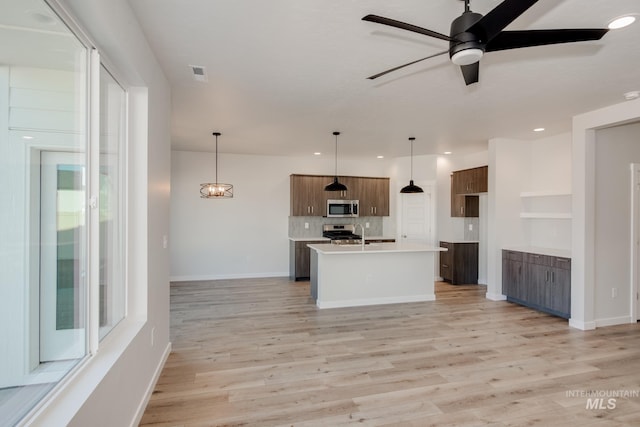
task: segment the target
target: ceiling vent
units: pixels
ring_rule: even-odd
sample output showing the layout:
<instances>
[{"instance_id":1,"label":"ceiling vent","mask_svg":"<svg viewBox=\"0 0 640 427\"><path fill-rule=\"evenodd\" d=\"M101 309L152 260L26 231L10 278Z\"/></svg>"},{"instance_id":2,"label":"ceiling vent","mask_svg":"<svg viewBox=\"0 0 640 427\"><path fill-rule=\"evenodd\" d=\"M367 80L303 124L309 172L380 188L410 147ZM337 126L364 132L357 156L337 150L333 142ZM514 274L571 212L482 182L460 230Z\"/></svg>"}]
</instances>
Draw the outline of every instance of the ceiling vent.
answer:
<instances>
[{"instance_id":1,"label":"ceiling vent","mask_svg":"<svg viewBox=\"0 0 640 427\"><path fill-rule=\"evenodd\" d=\"M189 66L192 71L193 78L197 81L202 82L207 82L208 80L205 67L203 66L189 65Z\"/></svg>"}]
</instances>

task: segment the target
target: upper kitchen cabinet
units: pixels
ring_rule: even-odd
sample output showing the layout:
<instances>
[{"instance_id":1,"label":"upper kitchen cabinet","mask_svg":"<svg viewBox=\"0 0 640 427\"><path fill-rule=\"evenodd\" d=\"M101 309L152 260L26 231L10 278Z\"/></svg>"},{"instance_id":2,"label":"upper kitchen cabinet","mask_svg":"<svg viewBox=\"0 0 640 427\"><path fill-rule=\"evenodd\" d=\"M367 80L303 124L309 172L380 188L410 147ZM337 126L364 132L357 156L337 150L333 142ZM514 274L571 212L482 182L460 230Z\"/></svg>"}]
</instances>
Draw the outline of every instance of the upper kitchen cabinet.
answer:
<instances>
[{"instance_id":1,"label":"upper kitchen cabinet","mask_svg":"<svg viewBox=\"0 0 640 427\"><path fill-rule=\"evenodd\" d=\"M483 193L488 191L488 167L485 166L458 171L454 171L451 176L451 217L479 217L479 197L473 194Z\"/></svg>"},{"instance_id":2,"label":"upper kitchen cabinet","mask_svg":"<svg viewBox=\"0 0 640 427\"><path fill-rule=\"evenodd\" d=\"M487 165L482 167L473 168L453 172L452 177L452 193L459 194L474 194L488 192L488 169Z\"/></svg>"},{"instance_id":3,"label":"upper kitchen cabinet","mask_svg":"<svg viewBox=\"0 0 640 427\"><path fill-rule=\"evenodd\" d=\"M296 175L290 175L290 216L322 216L326 215L326 203L328 192L324 192L324 187L330 182L328 176L304 175Z\"/></svg>"},{"instance_id":4,"label":"upper kitchen cabinet","mask_svg":"<svg viewBox=\"0 0 640 427\"><path fill-rule=\"evenodd\" d=\"M338 181L346 186L347 190L330 192L326 192L328 199L351 200L358 200L360 192L360 183L358 177L348 176L338 176ZM325 185L331 183L334 177L329 177L329 179Z\"/></svg>"},{"instance_id":5,"label":"upper kitchen cabinet","mask_svg":"<svg viewBox=\"0 0 640 427\"><path fill-rule=\"evenodd\" d=\"M390 184L389 178L359 178L359 195L358 199L360 202L360 216L389 216L389 203L390 196L389 192Z\"/></svg>"},{"instance_id":6,"label":"upper kitchen cabinet","mask_svg":"<svg viewBox=\"0 0 640 427\"><path fill-rule=\"evenodd\" d=\"M389 193L390 183L389 178L344 176L338 176L339 181L347 187L347 191L331 192L324 191L324 187L333 180L333 176L303 175L291 174L290 179L290 216L326 216L326 205L328 199L360 200L360 216L389 216Z\"/></svg>"}]
</instances>

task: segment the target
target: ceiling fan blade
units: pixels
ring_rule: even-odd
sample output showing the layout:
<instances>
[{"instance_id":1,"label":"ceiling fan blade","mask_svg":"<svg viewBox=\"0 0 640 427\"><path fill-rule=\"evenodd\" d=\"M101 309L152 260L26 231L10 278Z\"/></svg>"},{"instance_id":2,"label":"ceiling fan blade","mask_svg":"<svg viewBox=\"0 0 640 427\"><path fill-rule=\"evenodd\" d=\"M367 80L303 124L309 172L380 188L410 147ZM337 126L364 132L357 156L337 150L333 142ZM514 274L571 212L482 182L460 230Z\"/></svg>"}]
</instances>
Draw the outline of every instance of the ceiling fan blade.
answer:
<instances>
[{"instance_id":1,"label":"ceiling fan blade","mask_svg":"<svg viewBox=\"0 0 640 427\"><path fill-rule=\"evenodd\" d=\"M466 30L480 36L481 40L485 42L489 42L501 32L506 27L518 17L537 2L539 0L505 0L497 6Z\"/></svg>"},{"instance_id":2,"label":"ceiling fan blade","mask_svg":"<svg viewBox=\"0 0 640 427\"><path fill-rule=\"evenodd\" d=\"M447 50L416 60L399 66L387 70L369 77L367 78L372 80L402 68L409 66L427 59L428 59L450 52Z\"/></svg>"},{"instance_id":3,"label":"ceiling fan blade","mask_svg":"<svg viewBox=\"0 0 640 427\"><path fill-rule=\"evenodd\" d=\"M608 29L552 29L550 30L504 31L499 34L488 43L485 48L486 52L535 46L583 41L600 40L608 31Z\"/></svg>"},{"instance_id":4,"label":"ceiling fan blade","mask_svg":"<svg viewBox=\"0 0 640 427\"><path fill-rule=\"evenodd\" d=\"M460 66L465 82L467 86L474 83L478 82L479 78L479 61L473 64Z\"/></svg>"},{"instance_id":5,"label":"ceiling fan blade","mask_svg":"<svg viewBox=\"0 0 640 427\"><path fill-rule=\"evenodd\" d=\"M395 20L388 18L383 17L376 15L370 14L362 18L362 20L381 24L422 34L426 35L447 41L452 41L453 39L446 35L420 27Z\"/></svg>"}]
</instances>

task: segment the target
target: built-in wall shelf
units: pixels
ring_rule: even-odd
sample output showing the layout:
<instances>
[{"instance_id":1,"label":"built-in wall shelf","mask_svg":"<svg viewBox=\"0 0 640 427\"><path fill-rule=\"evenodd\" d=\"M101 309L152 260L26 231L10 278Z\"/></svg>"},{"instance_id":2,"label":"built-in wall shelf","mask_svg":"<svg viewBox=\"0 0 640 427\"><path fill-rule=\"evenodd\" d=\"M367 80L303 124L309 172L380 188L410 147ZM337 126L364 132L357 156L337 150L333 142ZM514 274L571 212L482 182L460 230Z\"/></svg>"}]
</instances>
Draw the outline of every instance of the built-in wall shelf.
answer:
<instances>
[{"instance_id":1,"label":"built-in wall shelf","mask_svg":"<svg viewBox=\"0 0 640 427\"><path fill-rule=\"evenodd\" d=\"M571 213L557 212L520 212L520 218L529 219L571 219L572 217Z\"/></svg>"},{"instance_id":2,"label":"built-in wall shelf","mask_svg":"<svg viewBox=\"0 0 640 427\"><path fill-rule=\"evenodd\" d=\"M556 191L550 190L552 191L533 191L521 192L520 195L521 198L545 197L571 197L571 192Z\"/></svg>"},{"instance_id":3,"label":"built-in wall shelf","mask_svg":"<svg viewBox=\"0 0 640 427\"><path fill-rule=\"evenodd\" d=\"M520 214L520 218L527 219L571 219L572 204L572 194L566 191L550 190L543 190L539 191L531 191L521 192L520 195L522 202L522 210Z\"/></svg>"}]
</instances>

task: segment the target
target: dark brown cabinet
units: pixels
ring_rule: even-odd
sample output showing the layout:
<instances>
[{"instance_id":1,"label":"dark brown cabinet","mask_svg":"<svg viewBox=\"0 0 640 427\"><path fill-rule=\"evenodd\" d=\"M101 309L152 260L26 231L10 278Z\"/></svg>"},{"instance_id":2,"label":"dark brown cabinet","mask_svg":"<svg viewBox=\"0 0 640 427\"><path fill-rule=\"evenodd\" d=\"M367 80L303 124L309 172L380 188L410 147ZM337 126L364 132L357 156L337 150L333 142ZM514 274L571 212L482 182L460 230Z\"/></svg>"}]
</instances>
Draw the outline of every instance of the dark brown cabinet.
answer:
<instances>
[{"instance_id":1,"label":"dark brown cabinet","mask_svg":"<svg viewBox=\"0 0 640 427\"><path fill-rule=\"evenodd\" d=\"M503 293L523 301L528 299L526 283L524 279L524 254L521 252L503 250L502 274L503 280Z\"/></svg>"},{"instance_id":2,"label":"dark brown cabinet","mask_svg":"<svg viewBox=\"0 0 640 427\"><path fill-rule=\"evenodd\" d=\"M360 216L389 216L389 201L390 197L389 192L389 178L359 178L359 188Z\"/></svg>"},{"instance_id":3,"label":"dark brown cabinet","mask_svg":"<svg viewBox=\"0 0 640 427\"><path fill-rule=\"evenodd\" d=\"M290 216L326 216L326 205L328 199L360 200L360 216L389 216L389 201L390 197L389 190L389 178L342 176L337 177L347 187L347 191L331 192L324 191L324 187L333 180L333 176L309 175L292 174L290 178Z\"/></svg>"},{"instance_id":4,"label":"dark brown cabinet","mask_svg":"<svg viewBox=\"0 0 640 427\"><path fill-rule=\"evenodd\" d=\"M330 182L329 177L324 176L306 175L290 175L290 216L326 216L326 203L328 192L324 192L324 186Z\"/></svg>"},{"instance_id":5,"label":"dark brown cabinet","mask_svg":"<svg viewBox=\"0 0 640 427\"><path fill-rule=\"evenodd\" d=\"M532 308L565 318L570 318L571 284L571 258L553 256L533 253L503 250L502 255L502 280L503 292L509 301L528 306Z\"/></svg>"},{"instance_id":6,"label":"dark brown cabinet","mask_svg":"<svg viewBox=\"0 0 640 427\"><path fill-rule=\"evenodd\" d=\"M472 242L447 242L441 241L439 246L447 249L447 252L440 252L440 275L444 281L454 284L477 284L478 278L478 243Z\"/></svg>"},{"instance_id":7,"label":"dark brown cabinet","mask_svg":"<svg viewBox=\"0 0 640 427\"><path fill-rule=\"evenodd\" d=\"M451 176L451 217L479 217L479 196L473 194L488 192L488 166L482 167L474 168L463 170L453 172Z\"/></svg>"},{"instance_id":8,"label":"dark brown cabinet","mask_svg":"<svg viewBox=\"0 0 640 427\"><path fill-rule=\"evenodd\" d=\"M327 241L310 240L300 241L296 241L290 240L290 260L289 264L290 268L290 280L306 280L310 278L310 248L307 247L307 244L318 243L327 243Z\"/></svg>"},{"instance_id":9,"label":"dark brown cabinet","mask_svg":"<svg viewBox=\"0 0 640 427\"><path fill-rule=\"evenodd\" d=\"M488 191L488 167L485 166L457 171L453 171L452 178L453 176L452 185L456 194L474 194L486 192Z\"/></svg>"},{"instance_id":10,"label":"dark brown cabinet","mask_svg":"<svg viewBox=\"0 0 640 427\"><path fill-rule=\"evenodd\" d=\"M479 196L455 194L452 190L451 195L451 217L479 217Z\"/></svg>"}]
</instances>

